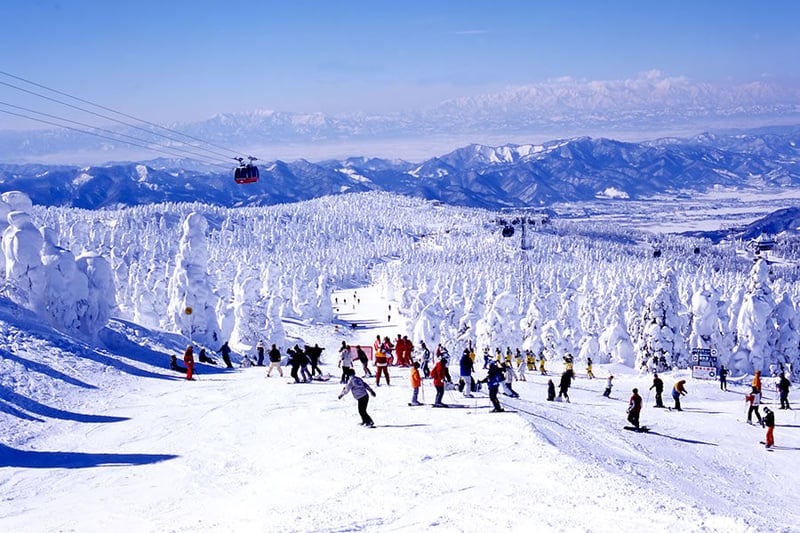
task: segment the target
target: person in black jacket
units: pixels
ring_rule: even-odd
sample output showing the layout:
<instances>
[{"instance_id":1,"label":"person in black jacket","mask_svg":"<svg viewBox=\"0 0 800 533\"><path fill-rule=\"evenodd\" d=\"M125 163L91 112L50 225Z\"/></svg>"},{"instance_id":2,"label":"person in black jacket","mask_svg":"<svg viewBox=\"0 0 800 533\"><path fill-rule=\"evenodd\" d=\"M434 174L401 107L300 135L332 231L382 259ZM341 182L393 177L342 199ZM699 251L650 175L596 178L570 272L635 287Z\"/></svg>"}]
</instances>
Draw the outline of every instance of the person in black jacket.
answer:
<instances>
[{"instance_id":1,"label":"person in black jacket","mask_svg":"<svg viewBox=\"0 0 800 533\"><path fill-rule=\"evenodd\" d=\"M724 365L721 365L719 372L720 388L721 390L726 391L727 391L727 381L728 369L726 369Z\"/></svg>"},{"instance_id":2,"label":"person in black jacket","mask_svg":"<svg viewBox=\"0 0 800 533\"><path fill-rule=\"evenodd\" d=\"M312 377L317 374L321 377L323 375L318 365L321 357L322 351L325 350L316 344L312 347L306 347L306 353L308 357L309 361L311 365L311 373Z\"/></svg>"},{"instance_id":3,"label":"person in black jacket","mask_svg":"<svg viewBox=\"0 0 800 533\"><path fill-rule=\"evenodd\" d=\"M283 377L283 374L281 366L281 351L273 343L269 352L268 351L268 356L270 363L267 373L267 377L269 377L273 368L277 368L280 376Z\"/></svg>"},{"instance_id":4,"label":"person in black jacket","mask_svg":"<svg viewBox=\"0 0 800 533\"><path fill-rule=\"evenodd\" d=\"M655 407L660 408L664 408L662 396L664 386L663 381L659 378L658 374L654 374L653 381L650 390L655 389L655 400L656 402Z\"/></svg>"},{"instance_id":5,"label":"person in black jacket","mask_svg":"<svg viewBox=\"0 0 800 533\"><path fill-rule=\"evenodd\" d=\"M547 385L548 389L547 390L547 401L554 401L556 395L554 382L550 379L549 378Z\"/></svg>"},{"instance_id":6,"label":"person in black jacket","mask_svg":"<svg viewBox=\"0 0 800 533\"><path fill-rule=\"evenodd\" d=\"M569 369L563 372L561 378L559 388L559 398L564 398L566 402L570 402L568 394L568 390L571 385L571 381L573 377L573 370Z\"/></svg>"},{"instance_id":7,"label":"person in black jacket","mask_svg":"<svg viewBox=\"0 0 800 533\"><path fill-rule=\"evenodd\" d=\"M779 381L777 387L779 392L780 402L780 409L790 409L790 406L788 400L789 389L791 384L789 379L785 375L785 374L781 372Z\"/></svg>"}]
</instances>

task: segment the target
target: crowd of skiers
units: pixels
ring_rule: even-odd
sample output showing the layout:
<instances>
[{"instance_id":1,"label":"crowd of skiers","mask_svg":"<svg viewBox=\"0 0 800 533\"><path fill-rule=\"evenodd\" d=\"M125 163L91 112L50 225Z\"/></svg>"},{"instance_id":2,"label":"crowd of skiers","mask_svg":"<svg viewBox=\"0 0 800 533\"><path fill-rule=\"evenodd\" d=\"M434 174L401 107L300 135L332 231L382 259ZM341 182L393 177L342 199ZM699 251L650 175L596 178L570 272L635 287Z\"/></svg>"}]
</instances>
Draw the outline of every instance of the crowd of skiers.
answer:
<instances>
[{"instance_id":1,"label":"crowd of skiers","mask_svg":"<svg viewBox=\"0 0 800 533\"><path fill-rule=\"evenodd\" d=\"M504 395L513 398L519 397L512 384L514 380L525 381L525 371L538 370L541 375L548 375L544 355L537 358L530 352L512 351L510 347L503 353L500 348L496 349L493 357L488 348L483 350L483 370L487 371L483 379L475 379L475 352L471 344L464 349L458 361L458 382L455 384L450 372L451 356L446 347L439 343L433 354L423 340L416 350L409 338L398 334L393 343L388 336L377 336L372 346L350 345L343 341L339 349L337 367L341 368L340 384L346 385L340 397L350 391L356 399L363 425L373 426L373 421L366 412L369 395L376 394L363 379L375 379L375 386L380 387L382 378L390 386L389 366L410 368L410 380L412 391L410 406L421 406L420 393L424 379L431 379L436 392L432 407L449 407L444 401L445 391L449 388L460 391L465 398L471 398L485 383L494 413L504 410L498 398L501 388ZM263 342L258 341L255 359L243 355L242 366L267 366L267 377L275 371L283 377L283 366L291 367L290 374L295 383L307 383L313 380L328 380L319 367L323 349L318 345L301 347L297 344L287 349L285 357L274 343L267 352ZM761 403L761 372L756 370L750 391L745 397L748 407L747 422L752 425L754 416L760 426L767 428L766 447L774 446L774 413L765 407L763 418L759 410ZM574 360L570 353L563 357L564 369L558 382L558 395L553 379L548 378L546 400L570 402L569 390L575 377ZM635 387L628 402L627 417L631 429L641 430L640 419L642 399ZM175 355L170 357L170 368L185 374L188 380L194 379L194 348L190 344L184 352L185 368L180 366ZM788 397L791 381L781 372L776 384L780 400L780 409L790 409ZM674 404L670 409L681 411L681 398L687 394L686 380L680 379L672 386L671 393ZM650 390L655 392L655 408L665 408L663 401L664 383L655 370ZM226 367L232 368L230 347L226 341L218 350ZM720 390L727 391L727 370L723 365L719 370ZM610 398L614 376L608 375L603 395ZM586 360L586 378L594 379L592 359ZM216 364L201 348L198 361L210 364ZM669 369L660 359L654 358L652 369ZM361 368L362 377L356 376L356 364ZM370 361L375 368L374 375L370 367Z\"/></svg>"}]
</instances>

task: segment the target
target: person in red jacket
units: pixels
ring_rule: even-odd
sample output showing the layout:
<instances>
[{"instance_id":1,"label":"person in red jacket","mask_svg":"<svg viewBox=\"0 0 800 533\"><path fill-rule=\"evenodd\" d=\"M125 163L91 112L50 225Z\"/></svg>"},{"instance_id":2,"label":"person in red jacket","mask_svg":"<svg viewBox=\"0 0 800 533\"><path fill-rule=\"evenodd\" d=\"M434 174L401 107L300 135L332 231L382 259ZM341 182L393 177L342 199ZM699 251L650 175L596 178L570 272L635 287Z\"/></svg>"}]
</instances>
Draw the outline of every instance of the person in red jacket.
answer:
<instances>
[{"instance_id":1,"label":"person in red jacket","mask_svg":"<svg viewBox=\"0 0 800 533\"><path fill-rule=\"evenodd\" d=\"M185 351L184 356L184 361L186 365L187 370L186 375L186 380L193 380L193 369L194 363L193 352L193 348L190 344Z\"/></svg>"},{"instance_id":2,"label":"person in red jacket","mask_svg":"<svg viewBox=\"0 0 800 533\"><path fill-rule=\"evenodd\" d=\"M446 373L444 359L440 357L438 361L431 372L431 377L433 380L433 384L436 390L436 395L433 407L447 407L447 405L442 402L445 389L445 381Z\"/></svg>"},{"instance_id":3,"label":"person in red jacket","mask_svg":"<svg viewBox=\"0 0 800 533\"><path fill-rule=\"evenodd\" d=\"M413 350L413 343L409 340L407 336L402 337L404 341L403 360L403 364L406 366L412 366L412 359L411 355Z\"/></svg>"},{"instance_id":4,"label":"person in red jacket","mask_svg":"<svg viewBox=\"0 0 800 533\"><path fill-rule=\"evenodd\" d=\"M395 342L395 355L394 364L397 366L405 366L403 358L405 349L405 342L399 333Z\"/></svg>"}]
</instances>

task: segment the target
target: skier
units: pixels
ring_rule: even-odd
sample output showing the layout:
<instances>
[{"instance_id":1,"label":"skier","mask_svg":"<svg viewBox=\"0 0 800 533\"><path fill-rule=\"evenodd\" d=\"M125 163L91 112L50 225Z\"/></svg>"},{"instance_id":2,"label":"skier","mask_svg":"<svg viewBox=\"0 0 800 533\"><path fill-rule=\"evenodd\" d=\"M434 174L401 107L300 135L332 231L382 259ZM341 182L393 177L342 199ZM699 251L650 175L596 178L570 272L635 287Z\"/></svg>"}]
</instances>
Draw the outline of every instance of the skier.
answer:
<instances>
[{"instance_id":1,"label":"skier","mask_svg":"<svg viewBox=\"0 0 800 533\"><path fill-rule=\"evenodd\" d=\"M375 361L376 371L375 375L376 381L376 386L380 387L380 380L382 374L385 377L387 385L390 385L390 380L388 370L388 361L386 353L385 353L382 348L375 352Z\"/></svg>"},{"instance_id":2,"label":"skier","mask_svg":"<svg viewBox=\"0 0 800 533\"><path fill-rule=\"evenodd\" d=\"M423 373L424 378L426 379L430 377L430 369L429 365L431 357L430 351L426 345L424 341L420 341L420 349L422 352L422 364L421 366Z\"/></svg>"},{"instance_id":3,"label":"skier","mask_svg":"<svg viewBox=\"0 0 800 533\"><path fill-rule=\"evenodd\" d=\"M321 377L323 375L319 367L319 361L321 357L322 351L326 348L321 348L316 344L312 347L306 347L305 350L311 366L311 373L312 377L317 374Z\"/></svg>"},{"instance_id":4,"label":"skier","mask_svg":"<svg viewBox=\"0 0 800 533\"><path fill-rule=\"evenodd\" d=\"M419 371L420 364L416 360L413 364L410 374L410 381L412 388L412 399L409 405L413 406L417 406L422 405L418 400L419 391L421 387L421 379Z\"/></svg>"},{"instance_id":5,"label":"skier","mask_svg":"<svg viewBox=\"0 0 800 533\"><path fill-rule=\"evenodd\" d=\"M372 373L369 368L368 363L368 359L366 354L359 344L356 349L357 358L362 365L364 372L364 377L372 377Z\"/></svg>"},{"instance_id":6,"label":"skier","mask_svg":"<svg viewBox=\"0 0 800 533\"><path fill-rule=\"evenodd\" d=\"M343 340L340 349L340 360L338 366L342 368L342 375L340 381L341 384L345 384L348 380L350 375L348 369L352 369L353 365L353 359L352 354L350 350L350 346L345 343Z\"/></svg>"},{"instance_id":7,"label":"skier","mask_svg":"<svg viewBox=\"0 0 800 533\"><path fill-rule=\"evenodd\" d=\"M638 388L633 388L632 393L633 393L629 401L629 405L627 411L628 414L627 419L636 429L639 429L639 418L642 405L642 399L638 392Z\"/></svg>"},{"instance_id":8,"label":"skier","mask_svg":"<svg viewBox=\"0 0 800 533\"><path fill-rule=\"evenodd\" d=\"M226 341L218 350L222 355L223 360L227 368L233 368L230 358L231 349Z\"/></svg>"},{"instance_id":9,"label":"skier","mask_svg":"<svg viewBox=\"0 0 800 533\"><path fill-rule=\"evenodd\" d=\"M490 352L488 347L484 347L483 352L483 358L484 362L483 369L487 369L490 363L491 359L491 357Z\"/></svg>"},{"instance_id":10,"label":"skier","mask_svg":"<svg viewBox=\"0 0 800 533\"><path fill-rule=\"evenodd\" d=\"M359 414L362 420L361 425L369 427L373 427L375 424L367 412L367 408L369 400L369 395L376 396L376 394L363 380L355 375L355 371L351 368L346 368L347 378L347 383L338 397L340 400L347 392L351 392L353 396L357 401Z\"/></svg>"},{"instance_id":11,"label":"skier","mask_svg":"<svg viewBox=\"0 0 800 533\"><path fill-rule=\"evenodd\" d=\"M788 400L789 389L791 385L790 380L786 377L784 373L781 373L779 381L777 387L779 392L780 402L780 409L790 409L790 406Z\"/></svg>"},{"instance_id":12,"label":"skier","mask_svg":"<svg viewBox=\"0 0 800 533\"><path fill-rule=\"evenodd\" d=\"M298 352L300 352L299 346L295 345L294 348L287 349L287 353L289 356L288 364L291 366L290 375L294 379L295 383L300 383L300 379L298 375L299 370L301 361L299 357Z\"/></svg>"},{"instance_id":13,"label":"skier","mask_svg":"<svg viewBox=\"0 0 800 533\"><path fill-rule=\"evenodd\" d=\"M682 395L686 395L687 393L685 386L686 380L679 380L674 386L672 392L672 396L675 402L674 409L680 411L681 411L680 398Z\"/></svg>"},{"instance_id":14,"label":"skier","mask_svg":"<svg viewBox=\"0 0 800 533\"><path fill-rule=\"evenodd\" d=\"M301 349L296 344L295 348L297 361L299 366L300 372L300 376L303 383L310 383L312 380L312 374L309 372L308 367L309 360L308 358L306 349Z\"/></svg>"},{"instance_id":15,"label":"skier","mask_svg":"<svg viewBox=\"0 0 800 533\"><path fill-rule=\"evenodd\" d=\"M663 390L664 386L663 382L656 373L653 378L653 382L649 390L655 389L655 399L656 403L654 407L660 408L664 408L662 397Z\"/></svg>"},{"instance_id":16,"label":"skier","mask_svg":"<svg viewBox=\"0 0 800 533\"><path fill-rule=\"evenodd\" d=\"M774 446L774 436L773 434L775 425L775 421L774 412L767 407L765 407L765 412L764 425L767 427L765 443L766 448L770 448Z\"/></svg>"},{"instance_id":17,"label":"skier","mask_svg":"<svg viewBox=\"0 0 800 533\"><path fill-rule=\"evenodd\" d=\"M719 372L720 385L720 389L724 391L727 391L727 376L729 371L728 370L724 365L721 365Z\"/></svg>"},{"instance_id":18,"label":"skier","mask_svg":"<svg viewBox=\"0 0 800 533\"><path fill-rule=\"evenodd\" d=\"M499 401L497 396L500 384L504 379L503 373L502 371L496 362L490 363L487 375L482 381L488 384L490 402L493 404L493 408L492 412L503 412L504 410Z\"/></svg>"},{"instance_id":19,"label":"skier","mask_svg":"<svg viewBox=\"0 0 800 533\"><path fill-rule=\"evenodd\" d=\"M517 352L518 356L517 363L517 373L519 381L527 381L525 376L525 372L527 367L526 359L520 354L518 348Z\"/></svg>"},{"instance_id":20,"label":"skier","mask_svg":"<svg viewBox=\"0 0 800 533\"><path fill-rule=\"evenodd\" d=\"M463 395L467 398L472 398L472 384L473 362L470 356L468 349L465 349L460 360L460 376L463 383Z\"/></svg>"},{"instance_id":21,"label":"skier","mask_svg":"<svg viewBox=\"0 0 800 533\"><path fill-rule=\"evenodd\" d=\"M281 355L280 350L273 343L269 352L268 351L268 356L270 363L267 373L267 377L269 377L273 369L273 368L277 368L280 376L283 377L283 374L281 366Z\"/></svg>"},{"instance_id":22,"label":"skier","mask_svg":"<svg viewBox=\"0 0 800 533\"><path fill-rule=\"evenodd\" d=\"M757 389L759 393L761 391L762 384L761 379L761 372L760 370L756 370L752 382L752 387Z\"/></svg>"},{"instance_id":23,"label":"skier","mask_svg":"<svg viewBox=\"0 0 800 533\"><path fill-rule=\"evenodd\" d=\"M504 394L513 398L519 398L519 394L512 389L512 383L515 378L514 372L512 366L505 363L501 365L501 370L503 370L505 378L503 382L504 390Z\"/></svg>"},{"instance_id":24,"label":"skier","mask_svg":"<svg viewBox=\"0 0 800 533\"><path fill-rule=\"evenodd\" d=\"M547 374L545 366L545 359L543 354L540 354L539 365L539 370L541 375L547 375Z\"/></svg>"},{"instance_id":25,"label":"skier","mask_svg":"<svg viewBox=\"0 0 800 533\"><path fill-rule=\"evenodd\" d=\"M614 376L613 375L609 375L607 379L607 384L603 394L604 397L610 398L610 394L612 389Z\"/></svg>"},{"instance_id":26,"label":"skier","mask_svg":"<svg viewBox=\"0 0 800 533\"><path fill-rule=\"evenodd\" d=\"M587 368L586 366L588 380L589 379L593 379L595 377L593 373L593 366L591 357L588 357L587 360Z\"/></svg>"},{"instance_id":27,"label":"skier","mask_svg":"<svg viewBox=\"0 0 800 533\"><path fill-rule=\"evenodd\" d=\"M547 390L547 401L554 401L556 395L554 382L550 379L549 378L547 385L548 389Z\"/></svg>"},{"instance_id":28,"label":"skier","mask_svg":"<svg viewBox=\"0 0 800 533\"><path fill-rule=\"evenodd\" d=\"M759 409L761 399L761 395L755 387L753 387L751 393L745 396L745 400L749 405L747 416L747 423L752 425L752 415L755 414L759 423L763 427L764 423L760 414Z\"/></svg>"},{"instance_id":29,"label":"skier","mask_svg":"<svg viewBox=\"0 0 800 533\"><path fill-rule=\"evenodd\" d=\"M256 366L264 366L265 347L263 343L260 339L256 345L257 353L257 357Z\"/></svg>"},{"instance_id":30,"label":"skier","mask_svg":"<svg viewBox=\"0 0 800 533\"><path fill-rule=\"evenodd\" d=\"M570 403L568 392L573 376L573 370L565 370L562 374L560 381L558 398L565 398L566 402Z\"/></svg>"},{"instance_id":31,"label":"skier","mask_svg":"<svg viewBox=\"0 0 800 533\"><path fill-rule=\"evenodd\" d=\"M433 407L449 407L442 402L445 389L446 369L446 365L444 362L444 358L440 357L439 360L434 367L431 373L431 377L433 378L433 383L436 390L436 395Z\"/></svg>"},{"instance_id":32,"label":"skier","mask_svg":"<svg viewBox=\"0 0 800 533\"><path fill-rule=\"evenodd\" d=\"M184 355L184 362L187 368L186 375L186 380L193 380L193 371L194 363L193 352L193 348L190 344L186 349Z\"/></svg>"}]
</instances>

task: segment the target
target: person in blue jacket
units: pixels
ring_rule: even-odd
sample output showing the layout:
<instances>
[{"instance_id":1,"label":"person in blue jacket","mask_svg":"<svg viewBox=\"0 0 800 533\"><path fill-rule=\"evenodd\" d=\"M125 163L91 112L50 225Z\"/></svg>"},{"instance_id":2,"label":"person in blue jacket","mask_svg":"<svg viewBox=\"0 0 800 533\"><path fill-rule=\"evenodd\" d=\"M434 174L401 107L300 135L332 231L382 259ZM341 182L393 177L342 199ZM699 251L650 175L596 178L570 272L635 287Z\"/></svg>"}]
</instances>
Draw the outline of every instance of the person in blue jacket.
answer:
<instances>
[{"instance_id":1,"label":"person in blue jacket","mask_svg":"<svg viewBox=\"0 0 800 533\"><path fill-rule=\"evenodd\" d=\"M482 382L487 383L489 391L489 398L494 407L492 412L500 412L504 411L497 397L500 385L505 378L502 370L494 360L489 367L487 375Z\"/></svg>"}]
</instances>

